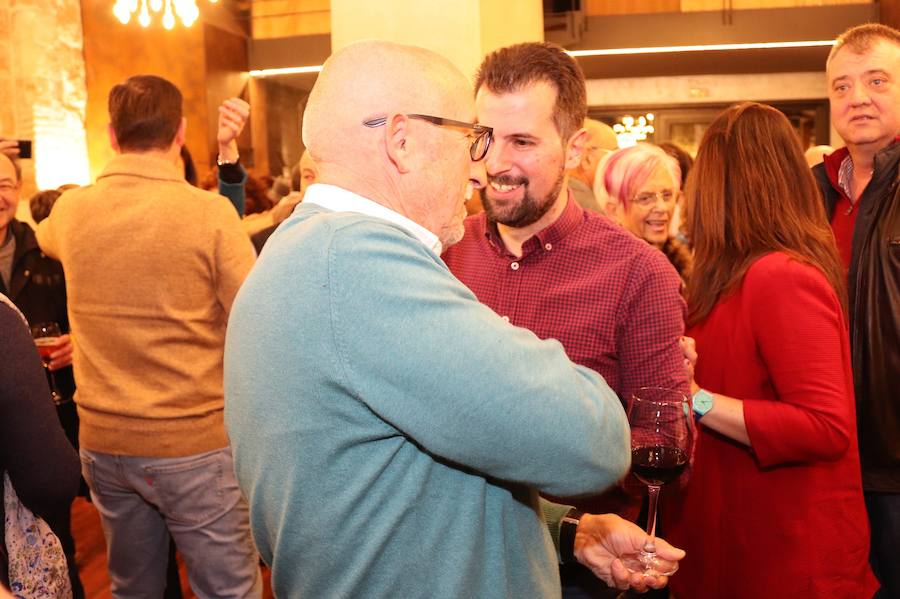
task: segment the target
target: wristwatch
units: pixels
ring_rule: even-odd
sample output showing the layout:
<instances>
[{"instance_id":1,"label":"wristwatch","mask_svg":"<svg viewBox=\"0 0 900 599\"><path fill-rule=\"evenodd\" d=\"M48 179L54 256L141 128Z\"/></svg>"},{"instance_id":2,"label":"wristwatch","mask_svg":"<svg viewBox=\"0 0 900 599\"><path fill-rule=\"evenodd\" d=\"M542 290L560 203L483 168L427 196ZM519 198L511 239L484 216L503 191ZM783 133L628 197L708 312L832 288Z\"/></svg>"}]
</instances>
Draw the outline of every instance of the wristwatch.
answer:
<instances>
[{"instance_id":1,"label":"wristwatch","mask_svg":"<svg viewBox=\"0 0 900 599\"><path fill-rule=\"evenodd\" d=\"M581 511L573 508L564 516L560 522L559 535L559 547L560 557L563 564L574 563L577 561L574 555L574 548L576 532L577 527L583 514Z\"/></svg>"},{"instance_id":2,"label":"wristwatch","mask_svg":"<svg viewBox=\"0 0 900 599\"><path fill-rule=\"evenodd\" d=\"M714 396L709 392L702 388L693 394L692 399L692 404L695 421L699 421L704 416L712 409L714 402Z\"/></svg>"}]
</instances>

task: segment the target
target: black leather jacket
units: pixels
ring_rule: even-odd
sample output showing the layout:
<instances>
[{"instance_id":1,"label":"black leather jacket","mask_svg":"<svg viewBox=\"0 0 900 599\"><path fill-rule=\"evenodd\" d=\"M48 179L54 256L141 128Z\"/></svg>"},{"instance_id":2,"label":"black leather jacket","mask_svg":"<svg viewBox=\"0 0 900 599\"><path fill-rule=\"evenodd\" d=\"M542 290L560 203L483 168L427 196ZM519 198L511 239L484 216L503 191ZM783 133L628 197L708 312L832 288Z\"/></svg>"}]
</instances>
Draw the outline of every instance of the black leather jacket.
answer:
<instances>
[{"instance_id":1,"label":"black leather jacket","mask_svg":"<svg viewBox=\"0 0 900 599\"><path fill-rule=\"evenodd\" d=\"M63 270L61 264L42 253L37 243L34 232L29 225L13 219L9 224L16 243L9 289L6 294L25 316L31 325L43 322L57 322L64 333L70 332L67 311L67 297ZM65 397L71 397L75 390L72 368L68 367L57 371L54 376L60 391Z\"/></svg>"},{"instance_id":2,"label":"black leather jacket","mask_svg":"<svg viewBox=\"0 0 900 599\"><path fill-rule=\"evenodd\" d=\"M876 154L874 173L862 196L852 238L852 254L848 283L852 358L856 398L860 450L864 487L867 491L900 492L900 184L900 141ZM840 195L836 177L837 166L832 161L832 168L826 169L825 164L816 165L813 171L825 198L827 212L830 220Z\"/></svg>"}]
</instances>

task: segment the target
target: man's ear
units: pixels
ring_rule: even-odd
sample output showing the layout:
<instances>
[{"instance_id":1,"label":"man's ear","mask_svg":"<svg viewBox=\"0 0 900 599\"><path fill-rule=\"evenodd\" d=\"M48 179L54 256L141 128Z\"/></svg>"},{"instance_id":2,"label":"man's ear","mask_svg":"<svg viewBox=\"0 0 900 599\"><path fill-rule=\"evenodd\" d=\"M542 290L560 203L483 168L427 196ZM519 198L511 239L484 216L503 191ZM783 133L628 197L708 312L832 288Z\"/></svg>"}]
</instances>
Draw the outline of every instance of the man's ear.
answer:
<instances>
[{"instance_id":1,"label":"man's ear","mask_svg":"<svg viewBox=\"0 0 900 599\"><path fill-rule=\"evenodd\" d=\"M117 153L121 153L117 138L113 127L111 123L108 123L107 128L110 144L111 148Z\"/></svg>"},{"instance_id":2,"label":"man's ear","mask_svg":"<svg viewBox=\"0 0 900 599\"><path fill-rule=\"evenodd\" d=\"M567 170L576 168L580 165L583 152L588 139L588 134L586 129L582 128L577 131L569 140L566 146L566 158L565 167Z\"/></svg>"},{"instance_id":3,"label":"man's ear","mask_svg":"<svg viewBox=\"0 0 900 599\"><path fill-rule=\"evenodd\" d=\"M385 124L385 145L388 156L397 169L398 173L405 174L411 170L411 157L408 134L409 134L409 117L402 114L394 114L389 116Z\"/></svg>"},{"instance_id":4,"label":"man's ear","mask_svg":"<svg viewBox=\"0 0 900 599\"><path fill-rule=\"evenodd\" d=\"M177 130L173 141L179 148L184 145L186 138L186 118L182 116L179 126Z\"/></svg>"}]
</instances>

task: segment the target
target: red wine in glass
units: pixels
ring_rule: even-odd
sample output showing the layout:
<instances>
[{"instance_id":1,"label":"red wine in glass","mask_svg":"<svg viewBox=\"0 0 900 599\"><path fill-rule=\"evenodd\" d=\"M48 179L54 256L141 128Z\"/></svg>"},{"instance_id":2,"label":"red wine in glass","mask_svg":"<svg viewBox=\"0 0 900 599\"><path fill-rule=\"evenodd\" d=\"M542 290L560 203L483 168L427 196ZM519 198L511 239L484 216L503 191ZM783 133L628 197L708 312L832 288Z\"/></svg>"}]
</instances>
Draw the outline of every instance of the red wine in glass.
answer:
<instances>
[{"instance_id":1,"label":"red wine in glass","mask_svg":"<svg viewBox=\"0 0 900 599\"><path fill-rule=\"evenodd\" d=\"M622 562L629 570L650 575L672 575L678 570L677 562L671 562L657 556L655 550L655 536L657 505L661 487L677 479L686 467L692 446L694 433L693 420L689 402L684 394L676 390L651 387L646 387L638 390L633 396L628 409L628 417L631 428L632 460L632 471L639 480L648 486L648 539L640 552L623 558Z\"/></svg>"},{"instance_id":2,"label":"red wine in glass","mask_svg":"<svg viewBox=\"0 0 900 599\"><path fill-rule=\"evenodd\" d=\"M46 372L48 373L48 377L51 390L51 396L55 404L59 404L63 402L64 398L58 389L54 374L50 369L51 359L51 354L57 350L60 344L59 338L62 334L59 325L53 321L46 323L40 323L31 327L32 334Z\"/></svg>"},{"instance_id":3,"label":"red wine in glass","mask_svg":"<svg viewBox=\"0 0 900 599\"><path fill-rule=\"evenodd\" d=\"M685 469L688 460L687 455L682 449L672 446L657 445L636 447L632 450L632 471L639 480L647 485L664 485L677 479Z\"/></svg>"}]
</instances>

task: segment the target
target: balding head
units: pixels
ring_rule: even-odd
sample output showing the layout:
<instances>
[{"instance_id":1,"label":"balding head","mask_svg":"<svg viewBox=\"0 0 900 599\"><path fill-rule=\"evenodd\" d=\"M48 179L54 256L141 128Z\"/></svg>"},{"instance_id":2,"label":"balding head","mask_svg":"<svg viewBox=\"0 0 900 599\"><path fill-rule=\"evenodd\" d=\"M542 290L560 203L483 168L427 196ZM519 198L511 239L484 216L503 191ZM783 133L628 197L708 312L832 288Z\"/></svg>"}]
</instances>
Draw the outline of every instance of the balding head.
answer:
<instances>
[{"instance_id":1,"label":"balding head","mask_svg":"<svg viewBox=\"0 0 900 599\"><path fill-rule=\"evenodd\" d=\"M618 141L616 135L610 126L600 121L590 118L586 118L583 125L588 133L588 143L595 146L599 149L613 151L618 149Z\"/></svg>"},{"instance_id":2,"label":"balding head","mask_svg":"<svg viewBox=\"0 0 900 599\"><path fill-rule=\"evenodd\" d=\"M617 137L611 127L600 121L586 117L583 126L587 134L579 166L569 171L570 175L582 181L590 187L593 186L598 165L602 157L606 152L618 149Z\"/></svg>"},{"instance_id":3,"label":"balding head","mask_svg":"<svg viewBox=\"0 0 900 599\"><path fill-rule=\"evenodd\" d=\"M445 244L458 232L456 213L464 214L464 199L470 178L483 185L484 176L476 176L468 151L471 131L463 128L436 125L425 120L409 118L410 113L473 123L475 113L471 85L464 75L445 58L426 49L380 41L363 41L343 48L327 60L309 97L303 120L303 141L318 166L319 182L336 185L357 193L397 211L437 234ZM367 127L364 122L383 118L383 123ZM452 236L444 230L448 226L456 231Z\"/></svg>"},{"instance_id":4,"label":"balding head","mask_svg":"<svg viewBox=\"0 0 900 599\"><path fill-rule=\"evenodd\" d=\"M462 73L443 57L426 49L381 41L362 41L343 48L326 61L308 100L303 120L303 141L317 164L326 171L331 164L365 163L359 144L371 139L362 123L369 119L395 113L414 113L438 115L453 118L448 112L457 109L454 93L471 95L471 86Z\"/></svg>"}]
</instances>

